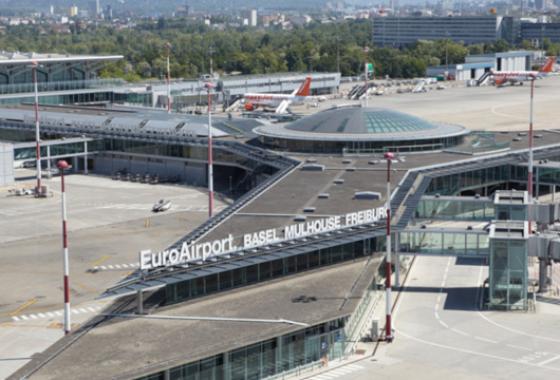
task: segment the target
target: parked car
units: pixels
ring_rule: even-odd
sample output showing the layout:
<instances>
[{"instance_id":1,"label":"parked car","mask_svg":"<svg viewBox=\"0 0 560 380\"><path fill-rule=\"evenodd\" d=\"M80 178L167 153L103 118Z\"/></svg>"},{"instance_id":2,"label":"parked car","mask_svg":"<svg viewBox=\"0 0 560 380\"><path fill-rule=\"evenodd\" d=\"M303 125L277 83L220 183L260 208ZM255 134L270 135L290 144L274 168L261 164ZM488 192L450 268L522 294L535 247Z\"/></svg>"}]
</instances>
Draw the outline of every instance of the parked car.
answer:
<instances>
[{"instance_id":1,"label":"parked car","mask_svg":"<svg viewBox=\"0 0 560 380\"><path fill-rule=\"evenodd\" d=\"M152 212L163 212L171 208L171 201L163 199L161 199L156 203L154 204L152 208Z\"/></svg>"}]
</instances>

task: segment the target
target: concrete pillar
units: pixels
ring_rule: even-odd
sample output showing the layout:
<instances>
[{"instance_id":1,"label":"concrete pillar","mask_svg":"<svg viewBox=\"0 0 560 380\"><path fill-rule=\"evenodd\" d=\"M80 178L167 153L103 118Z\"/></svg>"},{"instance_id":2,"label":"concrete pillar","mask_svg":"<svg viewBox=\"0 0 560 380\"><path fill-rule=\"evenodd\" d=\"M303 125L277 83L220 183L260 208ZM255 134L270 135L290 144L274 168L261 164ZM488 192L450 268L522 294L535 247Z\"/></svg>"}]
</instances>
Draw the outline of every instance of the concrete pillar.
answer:
<instances>
[{"instance_id":1,"label":"concrete pillar","mask_svg":"<svg viewBox=\"0 0 560 380\"><path fill-rule=\"evenodd\" d=\"M165 371L164 369L164 380L170 380L170 369L166 369Z\"/></svg>"},{"instance_id":2,"label":"concrete pillar","mask_svg":"<svg viewBox=\"0 0 560 380\"><path fill-rule=\"evenodd\" d=\"M88 142L86 141L84 141L84 152L85 154L83 159L84 163L84 174L88 175Z\"/></svg>"},{"instance_id":3,"label":"concrete pillar","mask_svg":"<svg viewBox=\"0 0 560 380\"><path fill-rule=\"evenodd\" d=\"M142 290L138 290L137 293L137 314L144 314L143 305L143 294Z\"/></svg>"},{"instance_id":4,"label":"concrete pillar","mask_svg":"<svg viewBox=\"0 0 560 380\"><path fill-rule=\"evenodd\" d=\"M50 179L52 177L51 168L50 148L50 145L48 145L46 146L47 154L47 178L49 178Z\"/></svg>"},{"instance_id":5,"label":"concrete pillar","mask_svg":"<svg viewBox=\"0 0 560 380\"><path fill-rule=\"evenodd\" d=\"M539 258L539 288L538 293L543 293L547 291L547 260Z\"/></svg>"},{"instance_id":6,"label":"concrete pillar","mask_svg":"<svg viewBox=\"0 0 560 380\"><path fill-rule=\"evenodd\" d=\"M72 156L72 170L75 174L78 170L78 157L74 156L73 158Z\"/></svg>"}]
</instances>

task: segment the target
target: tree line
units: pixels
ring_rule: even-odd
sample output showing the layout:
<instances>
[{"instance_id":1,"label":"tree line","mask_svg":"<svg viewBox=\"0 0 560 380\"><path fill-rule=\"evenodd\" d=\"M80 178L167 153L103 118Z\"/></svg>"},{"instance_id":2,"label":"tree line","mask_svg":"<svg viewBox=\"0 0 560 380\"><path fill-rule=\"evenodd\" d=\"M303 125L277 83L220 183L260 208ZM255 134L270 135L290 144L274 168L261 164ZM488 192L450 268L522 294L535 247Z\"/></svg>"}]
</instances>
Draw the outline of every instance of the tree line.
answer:
<instances>
[{"instance_id":1,"label":"tree line","mask_svg":"<svg viewBox=\"0 0 560 380\"><path fill-rule=\"evenodd\" d=\"M509 50L511 46L503 40L493 44L465 45L447 40L431 41L420 41L413 45L403 48L378 47L373 45L371 39L371 23L367 20L353 20L327 24L313 23L290 30L272 29L251 29L244 27L227 27L219 29L178 19L139 22L135 27L119 30L110 26L86 27L73 24L70 35L52 32L44 25L10 26L0 38L0 48L7 51L33 51L45 53L93 54L120 54L126 58L122 61L108 64L101 70L101 76L122 78L132 81L148 78L164 78L166 71L166 43L170 43L171 77L176 78L192 78L210 72L210 61L214 71L225 73L258 74L292 71L300 72L315 71L340 71L343 76L361 75L366 60L375 64L376 75L403 78L424 76L427 66L459 63L463 62L466 55ZM560 49L559 45L548 42L547 48L552 51Z\"/></svg>"}]
</instances>

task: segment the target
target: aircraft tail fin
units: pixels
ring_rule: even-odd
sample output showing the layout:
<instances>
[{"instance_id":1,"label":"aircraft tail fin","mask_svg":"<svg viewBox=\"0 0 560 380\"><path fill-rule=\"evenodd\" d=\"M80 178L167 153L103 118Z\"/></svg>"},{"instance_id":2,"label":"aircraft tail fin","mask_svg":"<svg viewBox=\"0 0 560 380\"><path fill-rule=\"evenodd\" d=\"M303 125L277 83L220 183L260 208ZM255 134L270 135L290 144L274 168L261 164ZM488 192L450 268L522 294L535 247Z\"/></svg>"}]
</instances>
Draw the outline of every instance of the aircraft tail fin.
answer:
<instances>
[{"instance_id":1,"label":"aircraft tail fin","mask_svg":"<svg viewBox=\"0 0 560 380\"><path fill-rule=\"evenodd\" d=\"M543 66L540 71L540 72L544 73L548 73L552 72L554 66L555 60L556 62L556 57L549 57L547 61Z\"/></svg>"},{"instance_id":2,"label":"aircraft tail fin","mask_svg":"<svg viewBox=\"0 0 560 380\"><path fill-rule=\"evenodd\" d=\"M310 94L310 87L312 78L311 77L307 77L295 94L297 96L309 96Z\"/></svg>"}]
</instances>

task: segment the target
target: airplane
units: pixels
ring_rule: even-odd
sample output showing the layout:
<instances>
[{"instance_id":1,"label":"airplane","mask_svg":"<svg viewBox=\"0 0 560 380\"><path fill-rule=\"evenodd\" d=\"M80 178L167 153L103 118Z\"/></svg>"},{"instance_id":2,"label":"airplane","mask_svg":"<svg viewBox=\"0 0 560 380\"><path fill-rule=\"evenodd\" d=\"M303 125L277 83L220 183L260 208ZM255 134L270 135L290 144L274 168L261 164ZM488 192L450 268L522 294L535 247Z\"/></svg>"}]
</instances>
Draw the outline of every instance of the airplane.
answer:
<instances>
[{"instance_id":1,"label":"airplane","mask_svg":"<svg viewBox=\"0 0 560 380\"><path fill-rule=\"evenodd\" d=\"M259 107L265 108L274 108L276 114L280 114L285 113L290 105L295 104L301 104L310 98L310 88L312 77L307 77L299 88L295 90L290 94L284 94L272 93L268 94L264 93L248 93L244 95L244 107L246 111L253 111Z\"/></svg>"},{"instance_id":2,"label":"airplane","mask_svg":"<svg viewBox=\"0 0 560 380\"><path fill-rule=\"evenodd\" d=\"M518 83L521 85L526 81L543 78L553 71L554 65L556 61L556 57L549 57L544 65L540 69L539 71L495 71L491 70L490 74L494 76L495 85L499 87L509 83L513 85Z\"/></svg>"}]
</instances>

